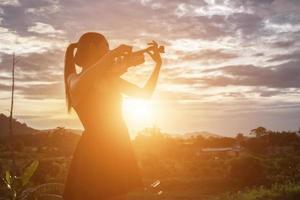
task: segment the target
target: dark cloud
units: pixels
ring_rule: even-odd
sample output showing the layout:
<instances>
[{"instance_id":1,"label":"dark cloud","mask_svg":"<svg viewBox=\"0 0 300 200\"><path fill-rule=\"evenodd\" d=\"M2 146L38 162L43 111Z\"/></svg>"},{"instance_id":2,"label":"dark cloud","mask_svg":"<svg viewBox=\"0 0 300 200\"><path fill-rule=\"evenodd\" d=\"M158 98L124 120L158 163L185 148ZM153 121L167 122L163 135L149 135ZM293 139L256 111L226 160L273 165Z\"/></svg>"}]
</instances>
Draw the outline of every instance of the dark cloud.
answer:
<instances>
[{"instance_id":1,"label":"dark cloud","mask_svg":"<svg viewBox=\"0 0 300 200\"><path fill-rule=\"evenodd\" d=\"M285 54L281 54L272 56L272 58L266 61L269 61L267 62L283 61L299 61L300 59L300 51L296 51L289 53Z\"/></svg>"},{"instance_id":2,"label":"dark cloud","mask_svg":"<svg viewBox=\"0 0 300 200\"><path fill-rule=\"evenodd\" d=\"M15 31L20 35L25 36L29 36L33 34L27 31L28 27L33 25L35 22L39 21L53 23L58 19L59 15L53 11L55 11L54 7L58 7L58 1L42 0L37 1L35 0L20 0L20 6L1 6L4 12L1 17L3 18L1 25L2 26L10 30ZM36 15L39 10L42 12L42 15ZM31 10L33 12L27 12Z\"/></svg>"},{"instance_id":3,"label":"dark cloud","mask_svg":"<svg viewBox=\"0 0 300 200\"><path fill-rule=\"evenodd\" d=\"M42 1L26 0L22 0L20 6L5 8L2 26L15 31L20 35L24 36L37 35L36 33L28 32L28 27L34 26L37 22L51 25L56 29L66 31L67 36L73 40L86 31L94 30L102 32L111 38L118 39L135 39L141 35L145 38L157 39L157 32L168 38L193 38L216 39L226 35L226 29L222 28L222 24L224 24L224 16L201 16L189 15L189 11L186 16L180 17L176 16L176 10L180 4L186 5L192 9L207 5L204 1L195 1L191 0L181 1L151 1L148 3L140 3L143 1L130 1L126 0L105 2L103 1L67 1L69 0L58 1L40 0ZM155 10L152 5L156 3L162 5ZM148 36L144 35L146 32Z\"/></svg>"},{"instance_id":4,"label":"dark cloud","mask_svg":"<svg viewBox=\"0 0 300 200\"><path fill-rule=\"evenodd\" d=\"M200 8L209 7L208 3L202 0L170 1L163 0L143 1L134 0L108 1L110 2L92 0L86 1L72 0L53 1L45 0L38 1L32 0L20 0L21 6L12 6L4 8L3 21L2 25L10 30L15 30L21 35L34 35L37 33L28 32L28 28L38 22L48 24L59 30L63 30L67 33L66 37L72 40L77 39L84 31L94 30L102 32L110 38L117 39L135 39L142 36L146 39L161 39L161 35L168 39L191 38L199 38L207 40L214 40L228 36L235 36L241 32L244 38L254 37L258 34L265 34L262 29L264 25L264 20L274 18L274 23L280 22L280 20L275 20L276 17L282 19L268 10L273 10L273 0L267 0L262 1L250 0L229 2L216 1L216 5L225 5L232 9L245 8L251 8L251 12L234 12L228 16L220 14L208 15L200 15L195 13L195 10ZM186 10L182 16L176 16L176 12L181 4ZM294 17L288 21L299 24L299 17ZM153 7L155 4L160 6ZM212 9L215 6L211 5Z\"/></svg>"},{"instance_id":5,"label":"dark cloud","mask_svg":"<svg viewBox=\"0 0 300 200\"><path fill-rule=\"evenodd\" d=\"M11 86L6 84L0 84L0 89L3 91L10 91L11 90Z\"/></svg>"},{"instance_id":6,"label":"dark cloud","mask_svg":"<svg viewBox=\"0 0 300 200\"><path fill-rule=\"evenodd\" d=\"M47 82L51 82L56 81L63 80L63 76L61 73L60 75L58 74L40 73L31 73L27 74L21 73L23 74L19 74L15 75L15 80L16 82L25 83L39 81ZM4 81L11 81L11 76L5 75L1 75L0 73L0 79Z\"/></svg>"},{"instance_id":7,"label":"dark cloud","mask_svg":"<svg viewBox=\"0 0 300 200\"><path fill-rule=\"evenodd\" d=\"M64 98L64 87L63 82L58 82L43 84L37 84L27 85L20 83L16 82L15 87L15 91L16 95L20 95L25 99L60 99ZM11 91L11 86L6 84L0 84L0 89L3 91Z\"/></svg>"},{"instance_id":8,"label":"dark cloud","mask_svg":"<svg viewBox=\"0 0 300 200\"><path fill-rule=\"evenodd\" d=\"M261 91L260 94L261 97L269 97L281 94L283 93L279 90L275 90L273 91Z\"/></svg>"},{"instance_id":9,"label":"dark cloud","mask_svg":"<svg viewBox=\"0 0 300 200\"><path fill-rule=\"evenodd\" d=\"M166 35L167 36L171 38L188 38L208 40L213 40L224 37L225 36L231 33L229 29L225 29L224 27L226 23L225 18L225 16L214 16L210 17L206 16L184 16L179 18L172 16L168 16L171 18L167 18L166 21L170 28L171 32L167 32Z\"/></svg>"},{"instance_id":10,"label":"dark cloud","mask_svg":"<svg viewBox=\"0 0 300 200\"><path fill-rule=\"evenodd\" d=\"M275 1L273 0L242 0L238 1L234 1L233 4L236 6L250 6L254 7L262 5L269 5Z\"/></svg>"},{"instance_id":11,"label":"dark cloud","mask_svg":"<svg viewBox=\"0 0 300 200\"><path fill-rule=\"evenodd\" d=\"M247 38L247 40L250 36L255 37L255 35L260 33L262 28L264 27L263 22L263 18L259 16L254 14L244 13L237 13L230 15L227 20L227 22L229 29L231 26L232 30L232 33L237 33L235 32L240 31L242 35L240 36Z\"/></svg>"},{"instance_id":12,"label":"dark cloud","mask_svg":"<svg viewBox=\"0 0 300 200\"><path fill-rule=\"evenodd\" d=\"M21 95L26 99L63 99L64 97L64 87L62 82L56 82L58 83L42 84L37 84L30 86L17 87L17 91L16 93Z\"/></svg>"},{"instance_id":13,"label":"dark cloud","mask_svg":"<svg viewBox=\"0 0 300 200\"><path fill-rule=\"evenodd\" d=\"M64 86L63 79L63 62L64 52L59 50L52 50L39 53L35 53L23 54L17 56L18 62L16 66L15 77L15 81L16 94L21 96L25 99L46 99L50 98L59 99L64 98L63 90ZM8 84L1 84L0 87L3 91L11 91L10 81L11 83L11 75L12 55L8 54L2 54L1 57L0 79Z\"/></svg>"},{"instance_id":14,"label":"dark cloud","mask_svg":"<svg viewBox=\"0 0 300 200\"><path fill-rule=\"evenodd\" d=\"M280 41L272 43L271 46L278 48L288 48L293 46L296 42L296 41L289 40L287 41Z\"/></svg>"},{"instance_id":15,"label":"dark cloud","mask_svg":"<svg viewBox=\"0 0 300 200\"><path fill-rule=\"evenodd\" d=\"M255 53L253 56L257 57L261 57L264 56L264 53Z\"/></svg>"},{"instance_id":16,"label":"dark cloud","mask_svg":"<svg viewBox=\"0 0 300 200\"><path fill-rule=\"evenodd\" d=\"M271 88L300 88L300 62L298 61L296 62L290 62L274 66L268 67L259 67L251 65L245 65L227 66L215 69L205 70L205 72L212 72L219 71L223 73L223 75L213 76L207 76L202 78L202 82L209 86L227 86L231 85L236 86L263 86Z\"/></svg>"},{"instance_id":17,"label":"dark cloud","mask_svg":"<svg viewBox=\"0 0 300 200\"><path fill-rule=\"evenodd\" d=\"M52 50L41 52L16 55L18 61L16 65L16 70L18 70L21 72L29 73L28 72L40 74L41 73L48 73L51 71L53 72L58 71L62 71L63 65L64 54L64 50L60 50L54 49L56 50ZM2 59L1 64L0 72L9 72L11 71L12 59L12 55L10 54L6 54L2 53L1 58Z\"/></svg>"}]
</instances>

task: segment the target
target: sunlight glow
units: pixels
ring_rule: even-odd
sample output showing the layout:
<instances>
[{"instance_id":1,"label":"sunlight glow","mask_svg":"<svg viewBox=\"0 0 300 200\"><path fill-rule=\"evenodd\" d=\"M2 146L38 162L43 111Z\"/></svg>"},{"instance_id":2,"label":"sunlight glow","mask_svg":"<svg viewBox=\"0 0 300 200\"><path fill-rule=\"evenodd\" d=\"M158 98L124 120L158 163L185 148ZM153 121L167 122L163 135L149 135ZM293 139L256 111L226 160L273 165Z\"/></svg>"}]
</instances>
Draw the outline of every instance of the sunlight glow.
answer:
<instances>
[{"instance_id":1,"label":"sunlight glow","mask_svg":"<svg viewBox=\"0 0 300 200\"><path fill-rule=\"evenodd\" d=\"M126 116L128 116L130 119L135 121L139 123L150 121L151 121L152 117L151 101L137 99L133 99L125 98L123 102L123 110Z\"/></svg>"}]
</instances>

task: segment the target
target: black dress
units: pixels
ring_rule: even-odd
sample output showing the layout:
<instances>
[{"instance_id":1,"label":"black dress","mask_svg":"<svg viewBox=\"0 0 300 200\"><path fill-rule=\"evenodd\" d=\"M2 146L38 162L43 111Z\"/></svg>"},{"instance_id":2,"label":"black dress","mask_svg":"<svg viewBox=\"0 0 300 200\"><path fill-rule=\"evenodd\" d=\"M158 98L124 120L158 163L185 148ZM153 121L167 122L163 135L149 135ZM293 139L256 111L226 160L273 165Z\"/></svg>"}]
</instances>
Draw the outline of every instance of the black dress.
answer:
<instances>
[{"instance_id":1,"label":"black dress","mask_svg":"<svg viewBox=\"0 0 300 200\"><path fill-rule=\"evenodd\" d=\"M141 173L136 160L126 125L122 117L122 96L119 91L117 86L111 82L107 82L110 84L106 90L100 89L95 86L91 88L89 92L75 109L85 129L75 150L71 162L63 196L64 200L81 200L85 199L92 200L98 200L117 195L125 194L138 187L144 187L142 180Z\"/></svg>"}]
</instances>

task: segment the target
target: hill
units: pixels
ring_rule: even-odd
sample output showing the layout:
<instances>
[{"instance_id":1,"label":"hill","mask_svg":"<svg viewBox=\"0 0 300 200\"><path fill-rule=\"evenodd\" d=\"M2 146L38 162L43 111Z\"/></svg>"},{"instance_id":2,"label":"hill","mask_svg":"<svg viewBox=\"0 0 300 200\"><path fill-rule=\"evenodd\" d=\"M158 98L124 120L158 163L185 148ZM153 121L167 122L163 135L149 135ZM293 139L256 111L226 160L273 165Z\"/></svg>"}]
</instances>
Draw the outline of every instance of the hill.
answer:
<instances>
[{"instance_id":1,"label":"hill","mask_svg":"<svg viewBox=\"0 0 300 200\"><path fill-rule=\"evenodd\" d=\"M184 134L184 137L188 137L187 138L192 137L203 136L201 137L207 138L212 137L217 138L224 137L218 134L208 132L204 131L199 131L197 132L189 132Z\"/></svg>"},{"instance_id":2,"label":"hill","mask_svg":"<svg viewBox=\"0 0 300 200\"><path fill-rule=\"evenodd\" d=\"M206 139L211 137L214 138L220 138L224 137L223 135L219 134L212 133L204 131L196 131L192 132L188 132L183 134L177 133L169 133L167 134L175 138L181 138L186 139L195 137L200 136L201 136Z\"/></svg>"},{"instance_id":3,"label":"hill","mask_svg":"<svg viewBox=\"0 0 300 200\"><path fill-rule=\"evenodd\" d=\"M81 135L83 131L84 130L78 129L72 129L66 128L66 129L62 127L55 127L57 128L45 129L39 130L39 133L47 133L52 132L52 133L62 128L66 131L69 132L73 133L74 134Z\"/></svg>"},{"instance_id":4,"label":"hill","mask_svg":"<svg viewBox=\"0 0 300 200\"><path fill-rule=\"evenodd\" d=\"M26 123L22 123L18 121L15 119L13 119L13 133L16 134L31 134L36 132L39 130L29 127ZM0 136L5 136L9 134L9 117L5 115L2 113L0 113Z\"/></svg>"}]
</instances>

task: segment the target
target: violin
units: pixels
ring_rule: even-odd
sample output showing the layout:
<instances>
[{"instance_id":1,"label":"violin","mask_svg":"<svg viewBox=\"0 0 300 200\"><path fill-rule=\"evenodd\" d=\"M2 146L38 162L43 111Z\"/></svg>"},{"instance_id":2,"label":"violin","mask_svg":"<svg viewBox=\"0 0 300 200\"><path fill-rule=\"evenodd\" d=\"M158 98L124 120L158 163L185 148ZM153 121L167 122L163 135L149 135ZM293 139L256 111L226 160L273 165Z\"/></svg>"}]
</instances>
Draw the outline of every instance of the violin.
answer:
<instances>
[{"instance_id":1,"label":"violin","mask_svg":"<svg viewBox=\"0 0 300 200\"><path fill-rule=\"evenodd\" d=\"M153 41L152 43L148 43L148 45L152 45L151 46L144 49L133 52L127 53L127 54L123 56L124 62L126 62L127 67L133 67L144 63L145 61L145 57L144 53L145 53L152 50L153 48L157 48L159 53L165 53L165 51L164 46L158 46L158 44L157 43Z\"/></svg>"}]
</instances>

